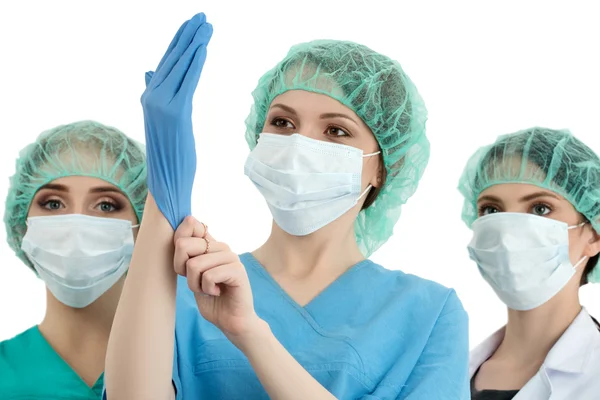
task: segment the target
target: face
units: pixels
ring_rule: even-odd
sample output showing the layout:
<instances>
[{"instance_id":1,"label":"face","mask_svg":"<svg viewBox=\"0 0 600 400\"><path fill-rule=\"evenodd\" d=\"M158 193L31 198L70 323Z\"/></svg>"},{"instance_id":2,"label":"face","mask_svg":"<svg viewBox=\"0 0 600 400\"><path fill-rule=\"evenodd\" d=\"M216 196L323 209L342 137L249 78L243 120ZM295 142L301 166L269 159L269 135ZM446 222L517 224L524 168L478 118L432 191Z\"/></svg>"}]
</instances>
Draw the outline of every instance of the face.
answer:
<instances>
[{"instance_id":1,"label":"face","mask_svg":"<svg viewBox=\"0 0 600 400\"><path fill-rule=\"evenodd\" d=\"M507 184L495 185L485 190L480 194L477 204L480 217L491 214L502 212L527 213L564 222L571 226L577 226L586 220L580 213L576 211L572 204L560 195L533 185L525 184ZM570 258L573 266L585 256L591 258L600 252L600 236L595 232L590 223L587 223L581 227L569 230L569 242ZM578 268L575 281L579 282L584 269L583 265Z\"/></svg>"},{"instance_id":2,"label":"face","mask_svg":"<svg viewBox=\"0 0 600 400\"><path fill-rule=\"evenodd\" d=\"M138 225L137 217L133 208L126 195L115 186L97 178L78 176L72 176L57 179L45 185L38 190L34 197L28 213L28 217L61 215L68 214L82 214L97 217L122 219L131 221L132 225Z\"/></svg>"},{"instance_id":3,"label":"face","mask_svg":"<svg viewBox=\"0 0 600 400\"><path fill-rule=\"evenodd\" d=\"M326 95L299 90L292 90L284 93L273 100L268 111L263 131L267 133L286 135L297 133L312 139L351 146L362 150L364 155L380 151L377 141L370 129L353 111L336 100ZM370 183L373 187L379 187L381 183L382 167L379 155L363 158L362 184L365 189Z\"/></svg>"}]
</instances>

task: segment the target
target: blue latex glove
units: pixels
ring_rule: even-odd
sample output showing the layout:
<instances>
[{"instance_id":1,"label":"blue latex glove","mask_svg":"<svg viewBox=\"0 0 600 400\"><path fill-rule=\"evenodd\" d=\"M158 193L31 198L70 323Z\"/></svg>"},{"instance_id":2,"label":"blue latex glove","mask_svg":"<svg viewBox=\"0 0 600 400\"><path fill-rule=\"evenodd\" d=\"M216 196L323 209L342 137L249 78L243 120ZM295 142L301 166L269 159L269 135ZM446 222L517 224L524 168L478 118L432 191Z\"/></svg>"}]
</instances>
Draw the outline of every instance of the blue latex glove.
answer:
<instances>
[{"instance_id":1,"label":"blue latex glove","mask_svg":"<svg viewBox=\"0 0 600 400\"><path fill-rule=\"evenodd\" d=\"M146 88L141 98L144 116L148 172L148 187L158 207L174 229L191 213L191 195L196 169L196 156L192 122L192 100L207 54L206 49L213 32L212 25L206 22L205 14L199 13L182 25L176 34L154 73L148 71L145 76Z\"/></svg>"}]
</instances>

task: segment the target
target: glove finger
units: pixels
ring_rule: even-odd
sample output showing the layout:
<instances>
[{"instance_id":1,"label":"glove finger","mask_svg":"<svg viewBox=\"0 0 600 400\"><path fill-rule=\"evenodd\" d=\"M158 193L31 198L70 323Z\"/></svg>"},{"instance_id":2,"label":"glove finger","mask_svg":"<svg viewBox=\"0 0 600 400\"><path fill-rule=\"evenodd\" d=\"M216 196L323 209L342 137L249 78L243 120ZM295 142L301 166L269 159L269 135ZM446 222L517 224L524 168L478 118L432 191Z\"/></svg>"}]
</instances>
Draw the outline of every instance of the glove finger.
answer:
<instances>
[{"instance_id":1,"label":"glove finger","mask_svg":"<svg viewBox=\"0 0 600 400\"><path fill-rule=\"evenodd\" d=\"M153 76L154 72L153 71L149 71L145 73L145 82L147 88Z\"/></svg>"},{"instance_id":2,"label":"glove finger","mask_svg":"<svg viewBox=\"0 0 600 400\"><path fill-rule=\"evenodd\" d=\"M198 30L197 34L192 43L176 64L170 76L166 79L164 83L169 85L173 90L172 94L174 98L182 90L182 95L186 98L194 93L196 87L206 58L206 47L212 35L212 25L208 24Z\"/></svg>"},{"instance_id":3,"label":"glove finger","mask_svg":"<svg viewBox=\"0 0 600 400\"><path fill-rule=\"evenodd\" d=\"M178 30L175 35L168 47L166 51L155 70L159 70L173 50L179 41L180 38L184 30L190 21L191 20L188 20L183 23Z\"/></svg>"},{"instance_id":4,"label":"glove finger","mask_svg":"<svg viewBox=\"0 0 600 400\"><path fill-rule=\"evenodd\" d=\"M155 71L153 87L158 87L170 75L172 70L192 42L196 35L197 31L206 25L206 19L203 13L201 13L194 16L188 23L184 29L177 43L166 59L164 61L160 68Z\"/></svg>"},{"instance_id":5,"label":"glove finger","mask_svg":"<svg viewBox=\"0 0 600 400\"><path fill-rule=\"evenodd\" d=\"M187 101L191 101L196 90L199 80L205 61L207 54L207 45L203 45L197 49L191 64L176 96L181 97Z\"/></svg>"}]
</instances>

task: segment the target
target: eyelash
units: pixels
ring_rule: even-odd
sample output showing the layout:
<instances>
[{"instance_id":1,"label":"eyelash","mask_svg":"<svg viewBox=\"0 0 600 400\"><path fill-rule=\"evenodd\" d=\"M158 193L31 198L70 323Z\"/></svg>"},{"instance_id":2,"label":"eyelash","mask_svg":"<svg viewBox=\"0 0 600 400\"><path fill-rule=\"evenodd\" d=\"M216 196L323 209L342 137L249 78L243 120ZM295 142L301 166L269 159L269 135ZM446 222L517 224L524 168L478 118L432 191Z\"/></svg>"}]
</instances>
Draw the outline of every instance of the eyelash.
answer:
<instances>
[{"instance_id":1,"label":"eyelash","mask_svg":"<svg viewBox=\"0 0 600 400\"><path fill-rule=\"evenodd\" d=\"M500 207L496 205L492 204L482 204L482 205L478 207L478 215L480 216L485 215L485 211L488 209L492 208L498 210L496 211L502 212ZM545 203L539 202L531 205L530 210L531 211L532 211L537 207L541 207L539 206L546 208L548 212L545 214L540 215L543 216L547 216L554 211L553 210L553 209L549 204ZM533 214L538 215L540 214L533 213Z\"/></svg>"},{"instance_id":2,"label":"eyelash","mask_svg":"<svg viewBox=\"0 0 600 400\"><path fill-rule=\"evenodd\" d=\"M287 119L279 117L276 117L271 119L270 125L276 128L281 129L296 129L293 123ZM346 134L342 135L338 135L326 134L326 136L333 138L338 138L353 137L352 133L348 129L340 127L336 125L327 125L326 132L332 129L336 129ZM292 125L292 127L283 126L279 126L277 122L284 122L288 124Z\"/></svg>"},{"instance_id":3,"label":"eyelash","mask_svg":"<svg viewBox=\"0 0 600 400\"><path fill-rule=\"evenodd\" d=\"M104 204L108 204L114 209L106 212L115 212L120 210L123 208L120 203L111 199L102 199L96 204L94 208L99 207ZM61 200L53 198L47 198L49 199L44 199L38 202L39 206L46 209L50 211L54 211L57 209L52 209L47 206L53 202L59 203L60 205L59 209L65 207L64 203Z\"/></svg>"}]
</instances>

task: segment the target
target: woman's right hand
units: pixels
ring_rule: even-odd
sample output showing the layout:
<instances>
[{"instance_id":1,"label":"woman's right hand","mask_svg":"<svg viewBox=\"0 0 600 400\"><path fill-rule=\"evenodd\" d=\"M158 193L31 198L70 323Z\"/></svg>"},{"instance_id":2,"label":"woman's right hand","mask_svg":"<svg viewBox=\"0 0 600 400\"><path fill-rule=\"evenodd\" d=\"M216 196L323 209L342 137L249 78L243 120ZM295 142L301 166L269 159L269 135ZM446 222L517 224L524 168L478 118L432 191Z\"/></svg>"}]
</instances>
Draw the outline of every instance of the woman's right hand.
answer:
<instances>
[{"instance_id":1,"label":"woman's right hand","mask_svg":"<svg viewBox=\"0 0 600 400\"><path fill-rule=\"evenodd\" d=\"M252 292L246 271L238 256L224 243L216 241L207 231L205 225L192 217L187 217L177 229L174 238L175 245L174 260L174 268L176 273L187 278L188 286L194 293L199 311L204 318L219 328L238 348L247 337L254 337L257 329L263 329L264 323L257 315L254 309Z\"/></svg>"},{"instance_id":2,"label":"woman's right hand","mask_svg":"<svg viewBox=\"0 0 600 400\"><path fill-rule=\"evenodd\" d=\"M176 34L154 73L146 73L146 88L141 98L144 116L147 152L148 178L148 187L159 209L175 229L185 217L191 213L191 195L196 169L196 160L195 143L192 122L192 101L206 58L206 48L212 36L212 25L206 22L205 14L199 13L182 25Z\"/></svg>"}]
</instances>

